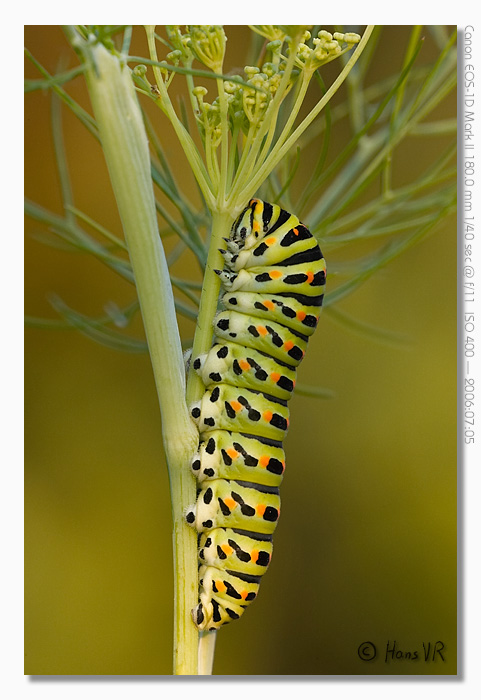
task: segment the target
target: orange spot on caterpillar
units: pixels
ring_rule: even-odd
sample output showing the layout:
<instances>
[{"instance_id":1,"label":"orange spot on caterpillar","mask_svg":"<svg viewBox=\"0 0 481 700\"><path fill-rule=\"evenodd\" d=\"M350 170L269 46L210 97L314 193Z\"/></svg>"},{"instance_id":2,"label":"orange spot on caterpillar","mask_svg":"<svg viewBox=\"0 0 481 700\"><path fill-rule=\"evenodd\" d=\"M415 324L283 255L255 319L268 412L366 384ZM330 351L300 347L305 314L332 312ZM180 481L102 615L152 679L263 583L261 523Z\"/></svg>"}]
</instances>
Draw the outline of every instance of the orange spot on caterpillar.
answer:
<instances>
[{"instance_id":1,"label":"orange spot on caterpillar","mask_svg":"<svg viewBox=\"0 0 481 700\"><path fill-rule=\"evenodd\" d=\"M261 336L266 336L268 333L267 329L263 326L257 326L256 328L258 332Z\"/></svg>"},{"instance_id":2,"label":"orange spot on caterpillar","mask_svg":"<svg viewBox=\"0 0 481 700\"><path fill-rule=\"evenodd\" d=\"M270 246L276 243L276 238L273 236L267 237L269 238L264 239L264 241L266 244L266 245Z\"/></svg>"},{"instance_id":3,"label":"orange spot on caterpillar","mask_svg":"<svg viewBox=\"0 0 481 700\"><path fill-rule=\"evenodd\" d=\"M279 380L281 376L280 373L276 372L272 372L270 375L270 379L275 383L277 383Z\"/></svg>"},{"instance_id":4,"label":"orange spot on caterpillar","mask_svg":"<svg viewBox=\"0 0 481 700\"><path fill-rule=\"evenodd\" d=\"M243 371L249 371L251 368L250 364L245 360L241 360L240 362L239 360L239 365Z\"/></svg>"},{"instance_id":5,"label":"orange spot on caterpillar","mask_svg":"<svg viewBox=\"0 0 481 700\"><path fill-rule=\"evenodd\" d=\"M226 451L229 457L233 458L231 459L236 459L239 455L239 454L234 448L230 448L226 450Z\"/></svg>"},{"instance_id":6,"label":"orange spot on caterpillar","mask_svg":"<svg viewBox=\"0 0 481 700\"><path fill-rule=\"evenodd\" d=\"M279 270L273 270L269 272L269 275L271 279L279 279L281 276L282 278L282 272Z\"/></svg>"},{"instance_id":7,"label":"orange spot on caterpillar","mask_svg":"<svg viewBox=\"0 0 481 700\"><path fill-rule=\"evenodd\" d=\"M228 589L222 580L216 580L215 583L216 589L217 587L217 591L222 593L226 591Z\"/></svg>"},{"instance_id":8,"label":"orange spot on caterpillar","mask_svg":"<svg viewBox=\"0 0 481 700\"><path fill-rule=\"evenodd\" d=\"M254 221L252 225L253 231L255 232L259 232L260 230L260 223L258 221Z\"/></svg>"},{"instance_id":9,"label":"orange spot on caterpillar","mask_svg":"<svg viewBox=\"0 0 481 700\"><path fill-rule=\"evenodd\" d=\"M230 510L232 510L236 507L237 503L234 499L227 497L229 498L225 498L223 502Z\"/></svg>"},{"instance_id":10,"label":"orange spot on caterpillar","mask_svg":"<svg viewBox=\"0 0 481 700\"><path fill-rule=\"evenodd\" d=\"M270 423L271 420L273 416L272 412L268 410L265 410L263 414L263 418L266 422Z\"/></svg>"},{"instance_id":11,"label":"orange spot on caterpillar","mask_svg":"<svg viewBox=\"0 0 481 700\"><path fill-rule=\"evenodd\" d=\"M264 514L266 509L266 505L262 504L258 504L256 507L256 512L259 517L262 517Z\"/></svg>"},{"instance_id":12,"label":"orange spot on caterpillar","mask_svg":"<svg viewBox=\"0 0 481 700\"><path fill-rule=\"evenodd\" d=\"M224 553L228 556L234 552L233 548L228 545L224 544L225 545L221 545L221 548Z\"/></svg>"},{"instance_id":13,"label":"orange spot on caterpillar","mask_svg":"<svg viewBox=\"0 0 481 700\"><path fill-rule=\"evenodd\" d=\"M294 342L291 340L287 341L286 341L283 346L286 351L288 352L290 350L294 347Z\"/></svg>"},{"instance_id":14,"label":"orange spot on caterpillar","mask_svg":"<svg viewBox=\"0 0 481 700\"><path fill-rule=\"evenodd\" d=\"M296 315L298 319L298 320L302 321L304 320L306 316L306 312L305 312L301 310L299 311L298 311Z\"/></svg>"},{"instance_id":15,"label":"orange spot on caterpillar","mask_svg":"<svg viewBox=\"0 0 481 700\"><path fill-rule=\"evenodd\" d=\"M254 563L256 563L258 559L259 555L259 551L257 550L252 550L251 553L251 561Z\"/></svg>"},{"instance_id":16,"label":"orange spot on caterpillar","mask_svg":"<svg viewBox=\"0 0 481 700\"><path fill-rule=\"evenodd\" d=\"M299 232L297 228L293 228L293 232L297 237L299 234Z\"/></svg>"},{"instance_id":17,"label":"orange spot on caterpillar","mask_svg":"<svg viewBox=\"0 0 481 700\"><path fill-rule=\"evenodd\" d=\"M263 302L263 304L268 310L273 311L275 307L275 305L272 301L268 300L267 300Z\"/></svg>"},{"instance_id":18,"label":"orange spot on caterpillar","mask_svg":"<svg viewBox=\"0 0 481 700\"><path fill-rule=\"evenodd\" d=\"M231 408L236 412L240 411L242 409L242 405L237 401L234 400L230 402L230 404Z\"/></svg>"},{"instance_id":19,"label":"orange spot on caterpillar","mask_svg":"<svg viewBox=\"0 0 481 700\"><path fill-rule=\"evenodd\" d=\"M314 274L312 271L308 271L307 273L306 271L307 280L308 284L311 284L314 278Z\"/></svg>"},{"instance_id":20,"label":"orange spot on caterpillar","mask_svg":"<svg viewBox=\"0 0 481 700\"><path fill-rule=\"evenodd\" d=\"M261 467L262 468L266 468L270 460L270 457L266 455L264 455L259 458L259 464Z\"/></svg>"},{"instance_id":21,"label":"orange spot on caterpillar","mask_svg":"<svg viewBox=\"0 0 481 700\"><path fill-rule=\"evenodd\" d=\"M248 591L246 590L244 590L240 592L240 595L243 600L245 600L248 594Z\"/></svg>"}]
</instances>

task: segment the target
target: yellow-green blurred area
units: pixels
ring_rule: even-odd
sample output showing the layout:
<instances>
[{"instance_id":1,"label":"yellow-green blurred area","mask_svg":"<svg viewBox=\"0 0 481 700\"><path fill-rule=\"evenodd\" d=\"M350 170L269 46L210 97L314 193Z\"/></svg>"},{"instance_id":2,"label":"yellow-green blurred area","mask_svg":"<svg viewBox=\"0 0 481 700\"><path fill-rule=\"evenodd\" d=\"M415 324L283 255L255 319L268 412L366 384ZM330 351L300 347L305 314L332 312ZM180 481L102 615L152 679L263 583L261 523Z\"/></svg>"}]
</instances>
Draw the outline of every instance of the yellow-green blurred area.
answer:
<instances>
[{"instance_id":1,"label":"yellow-green blurred area","mask_svg":"<svg viewBox=\"0 0 481 700\"><path fill-rule=\"evenodd\" d=\"M299 372L299 382L329 388L335 397L322 401L296 394L290 404L291 425L286 443L287 467L282 490L282 515L274 540L274 556L257 600L240 621L218 632L214 674L404 675L456 674L456 237L454 216L442 222L431 236L399 257L339 304L339 308L361 322L399 334L399 343L384 343L346 329L324 314ZM26 328L25 674L163 675L172 673L173 584L169 484L162 448L161 422L149 356L112 351L75 332ZM40 239L47 229L27 218L25 294L26 314L44 318L56 317L46 297L53 292L79 312L98 317L110 301L123 307L135 299L135 289L92 257L45 245ZM62 109L64 139L76 206L120 237L121 227L100 146L67 108ZM37 90L26 97L26 197L57 213L62 211L50 123L51 95ZM59 27L34 26L26 28L26 46L51 74L77 64ZM403 184L435 158L448 141L443 138L409 139L393 155L393 178ZM386 27L381 36L372 80L400 71L411 27ZM180 186L197 203L197 188L165 117L154 106L149 112ZM228 68L245 65L246 26L227 27ZM175 275L201 280L192 256L184 254L172 268ZM65 86L70 94L91 111L82 77ZM341 122L331 135L330 157L346 143L347 129ZM455 94L438 106L436 119L456 116ZM420 62L432 62L439 53L427 31ZM131 54L147 55L141 28L135 28ZM358 647L369 640L378 650L372 661L361 660ZM180 317L182 338L193 338L194 323ZM143 338L141 321L138 317L127 332ZM340 69L333 63L326 74L328 83ZM27 78L41 77L28 62ZM175 245L173 237L164 239L167 252Z\"/></svg>"}]
</instances>

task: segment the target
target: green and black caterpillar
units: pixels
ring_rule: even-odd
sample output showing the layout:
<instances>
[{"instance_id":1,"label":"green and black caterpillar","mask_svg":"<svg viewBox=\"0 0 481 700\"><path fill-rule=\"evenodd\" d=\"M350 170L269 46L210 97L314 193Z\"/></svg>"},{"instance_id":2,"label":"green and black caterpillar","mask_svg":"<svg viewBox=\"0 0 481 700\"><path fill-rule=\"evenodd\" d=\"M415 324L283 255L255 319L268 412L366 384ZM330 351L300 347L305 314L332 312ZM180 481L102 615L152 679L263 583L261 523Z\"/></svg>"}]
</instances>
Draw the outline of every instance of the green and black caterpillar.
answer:
<instances>
[{"instance_id":1,"label":"green and black caterpillar","mask_svg":"<svg viewBox=\"0 0 481 700\"><path fill-rule=\"evenodd\" d=\"M214 345L207 354L193 359L193 366L207 387L204 396L190 411L201 432L199 449L192 462L192 469L199 483L197 503L187 511L186 520L199 532L199 602L192 612L195 625L201 630L214 630L239 617L257 594L261 577L266 571L272 555L272 538L280 513L279 488L285 468L285 456L282 445L289 423L287 403L295 387L296 369L303 358L309 337L317 327L326 278L325 262L316 240L298 218L277 206L253 198L234 223L223 253L225 270L216 270L223 285L222 310L214 320Z\"/></svg>"}]
</instances>

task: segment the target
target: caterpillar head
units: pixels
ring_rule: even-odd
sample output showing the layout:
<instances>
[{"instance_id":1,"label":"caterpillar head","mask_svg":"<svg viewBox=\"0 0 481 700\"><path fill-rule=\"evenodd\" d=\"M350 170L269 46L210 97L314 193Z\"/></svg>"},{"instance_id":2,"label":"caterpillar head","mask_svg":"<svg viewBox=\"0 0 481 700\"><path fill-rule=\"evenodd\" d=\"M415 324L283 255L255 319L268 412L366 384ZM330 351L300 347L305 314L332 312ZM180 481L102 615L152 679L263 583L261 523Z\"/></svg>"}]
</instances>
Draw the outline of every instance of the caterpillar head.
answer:
<instances>
[{"instance_id":1,"label":"caterpillar head","mask_svg":"<svg viewBox=\"0 0 481 700\"><path fill-rule=\"evenodd\" d=\"M263 224L262 220L263 202L257 199L252 199L234 223L231 230L230 241L234 244L231 249L234 248L233 253L236 247L239 250L243 248L248 249L254 247L263 235Z\"/></svg>"}]
</instances>

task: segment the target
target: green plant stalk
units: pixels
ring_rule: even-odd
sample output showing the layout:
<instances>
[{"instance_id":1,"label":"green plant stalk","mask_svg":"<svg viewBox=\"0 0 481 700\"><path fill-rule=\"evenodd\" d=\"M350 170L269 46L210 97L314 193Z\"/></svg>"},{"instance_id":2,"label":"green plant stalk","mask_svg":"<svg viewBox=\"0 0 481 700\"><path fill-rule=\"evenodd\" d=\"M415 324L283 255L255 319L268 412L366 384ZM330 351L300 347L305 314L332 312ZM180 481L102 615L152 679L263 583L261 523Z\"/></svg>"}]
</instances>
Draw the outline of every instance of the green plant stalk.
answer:
<instances>
[{"instance_id":1,"label":"green plant stalk","mask_svg":"<svg viewBox=\"0 0 481 700\"><path fill-rule=\"evenodd\" d=\"M305 72L302 75L302 79L300 85L295 101L288 119L277 140L277 144L282 145L285 141L290 133L296 118L302 106L312 76L312 72L309 73ZM261 165L265 160L268 154L268 149L264 147L259 160L259 165Z\"/></svg>"},{"instance_id":2,"label":"green plant stalk","mask_svg":"<svg viewBox=\"0 0 481 700\"><path fill-rule=\"evenodd\" d=\"M390 133L394 135L396 121L400 113L406 87L406 81L402 81L397 91L393 108L390 119ZM422 25L416 25L411 32L410 40L403 64L403 69L406 69L412 56L417 53L416 48L420 39L422 29ZM386 197L391 196L392 166L392 151L387 153L383 175L383 192Z\"/></svg>"},{"instance_id":3,"label":"green plant stalk","mask_svg":"<svg viewBox=\"0 0 481 700\"><path fill-rule=\"evenodd\" d=\"M212 675L212 670L213 666L216 640L217 634L217 630L210 630L199 633L198 674L199 675Z\"/></svg>"},{"instance_id":4,"label":"green plant stalk","mask_svg":"<svg viewBox=\"0 0 481 700\"><path fill-rule=\"evenodd\" d=\"M239 135L240 128L240 124L239 120L234 122L232 137L231 140L231 148L229 154L228 168L227 177L227 188L231 187L234 175L234 170L238 151L237 151Z\"/></svg>"},{"instance_id":5,"label":"green plant stalk","mask_svg":"<svg viewBox=\"0 0 481 700\"><path fill-rule=\"evenodd\" d=\"M238 193L238 198L247 201L287 153L297 140L317 116L337 91L361 55L366 45L373 30L373 25L368 25L358 45L350 58L336 79L311 111L303 120L295 130L280 147L274 147L269 155L250 182L246 183L244 189Z\"/></svg>"},{"instance_id":6,"label":"green plant stalk","mask_svg":"<svg viewBox=\"0 0 481 700\"><path fill-rule=\"evenodd\" d=\"M247 201L248 197L239 195L239 191L251 180L250 175L261 150L264 137L272 125L276 123L280 106L284 97L295 62L297 42L293 42L289 45L291 51L279 86L273 99L268 106L263 119L256 133L252 142L247 150L247 141L243 148L246 154L246 158L242 157L237 172L232 188L229 194L229 202L232 203L242 199ZM252 133L250 128L248 136ZM252 192L257 189L258 184Z\"/></svg>"},{"instance_id":7,"label":"green plant stalk","mask_svg":"<svg viewBox=\"0 0 481 700\"><path fill-rule=\"evenodd\" d=\"M157 389L162 419L164 447L168 464L172 498L175 592L174 672L179 675L195 675L197 671L197 654L198 634L189 613L197 602L197 545L195 532L185 524L184 509L196 500L196 486L188 465L198 443L198 433L190 417L184 397L185 381L180 338L176 320L174 302L166 260L158 232L150 169L150 161L147 140L129 69L101 45L81 47L87 60L86 79L114 191L118 205L134 273Z\"/></svg>"},{"instance_id":8,"label":"green plant stalk","mask_svg":"<svg viewBox=\"0 0 481 700\"><path fill-rule=\"evenodd\" d=\"M227 235L237 212L224 211L214 211L212 215L212 225L209 248L200 301L200 305L192 351L193 358L208 352L212 344L213 334L213 326L212 322L217 308L220 289L220 279L214 270L223 268L223 262L222 257L218 249L221 245L223 237ZM198 675L212 675L216 635L214 631L199 634L198 655ZM187 384L186 399L188 406L200 399L205 391L205 387L201 379L194 371L191 363Z\"/></svg>"},{"instance_id":9,"label":"green plant stalk","mask_svg":"<svg viewBox=\"0 0 481 700\"><path fill-rule=\"evenodd\" d=\"M217 84L219 99L221 118L221 164L218 195L218 201L223 202L225 198L227 182L229 153L229 135L227 117L228 108L227 103L223 80L217 79ZM234 144L232 143L231 147L234 148Z\"/></svg>"},{"instance_id":10,"label":"green plant stalk","mask_svg":"<svg viewBox=\"0 0 481 700\"><path fill-rule=\"evenodd\" d=\"M213 333L213 326L212 321L217 308L220 286L220 279L214 270L223 268L223 260L218 248L222 246L222 238L228 235L233 221L242 208L241 205L236 211L225 210L212 212L212 225L208 256L203 283L198 317L192 352L192 357L195 358L209 351L212 343ZM201 379L193 370L191 365L187 385L186 399L189 406L200 399L205 391L205 387Z\"/></svg>"},{"instance_id":11,"label":"green plant stalk","mask_svg":"<svg viewBox=\"0 0 481 700\"><path fill-rule=\"evenodd\" d=\"M199 312L192 350L192 357L195 358L208 352L211 348L213 336L213 319L217 308L220 289L220 279L214 270L223 268L223 259L218 249L222 242L222 238L229 233L232 223L242 207L235 211L223 210L217 210L212 213L212 226L209 247L209 252L203 282ZM198 657L198 675L212 675L216 635L214 631L199 634ZM187 384L186 399L188 406L200 399L205 391L205 387L201 379L194 370L191 363ZM197 561L197 550L194 557Z\"/></svg>"},{"instance_id":12,"label":"green plant stalk","mask_svg":"<svg viewBox=\"0 0 481 700\"><path fill-rule=\"evenodd\" d=\"M177 116L171 102L159 67L154 65L153 69L158 88L161 96L156 102L169 119L173 126L204 197L207 203L213 206L213 199L210 179L200 155L193 140ZM154 25L146 25L145 30L147 35L149 50L152 60L158 62L155 40Z\"/></svg>"}]
</instances>

